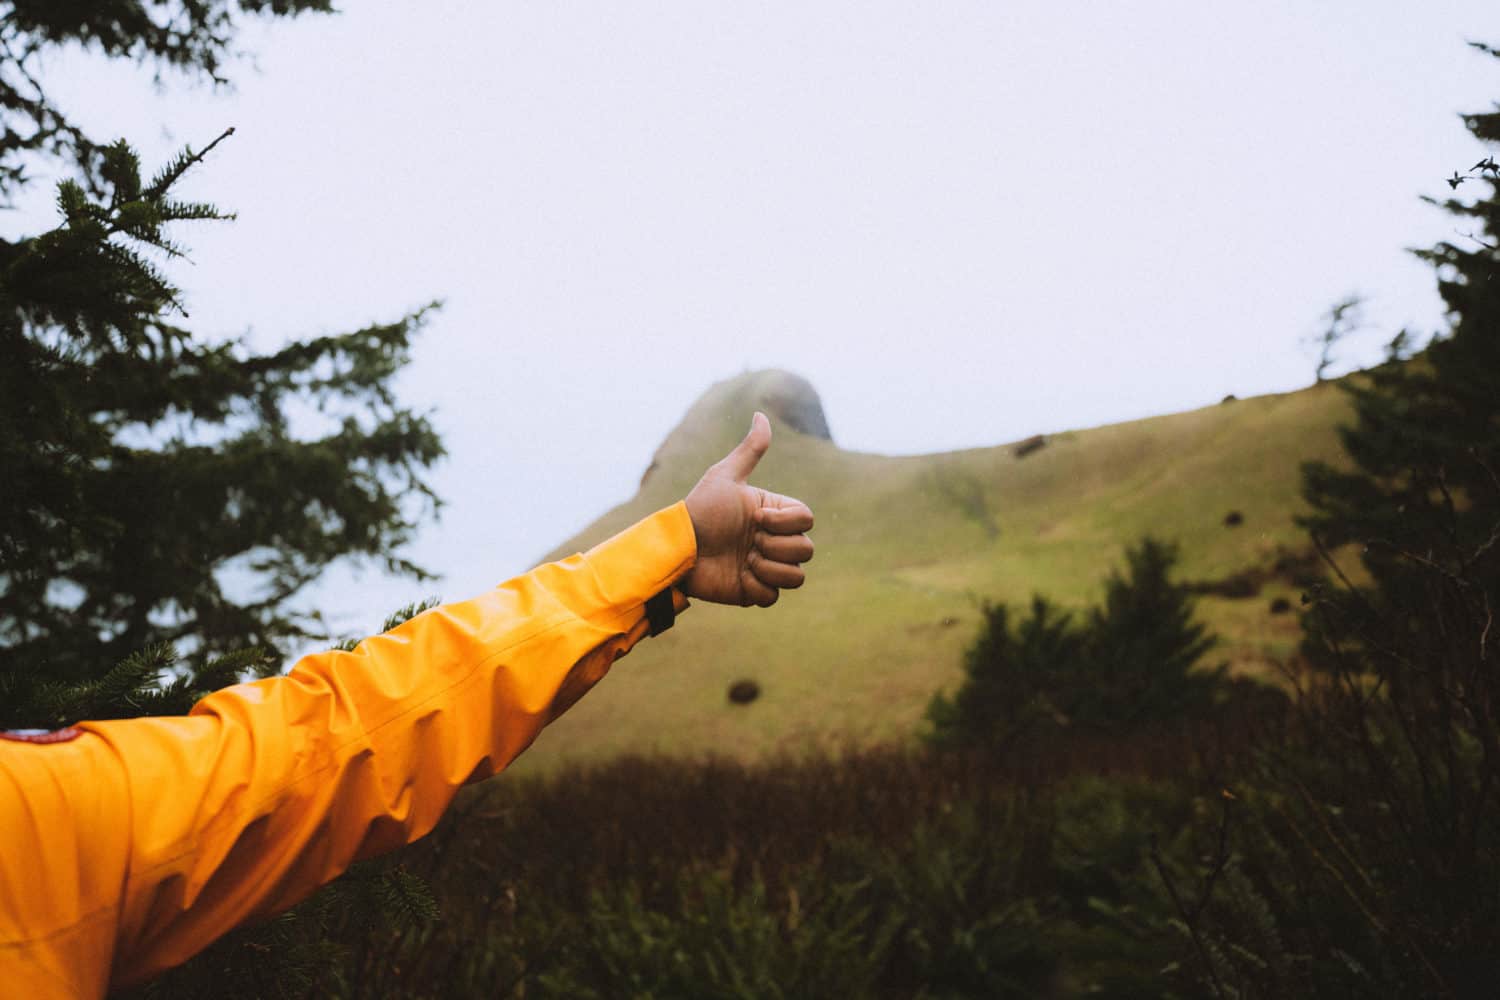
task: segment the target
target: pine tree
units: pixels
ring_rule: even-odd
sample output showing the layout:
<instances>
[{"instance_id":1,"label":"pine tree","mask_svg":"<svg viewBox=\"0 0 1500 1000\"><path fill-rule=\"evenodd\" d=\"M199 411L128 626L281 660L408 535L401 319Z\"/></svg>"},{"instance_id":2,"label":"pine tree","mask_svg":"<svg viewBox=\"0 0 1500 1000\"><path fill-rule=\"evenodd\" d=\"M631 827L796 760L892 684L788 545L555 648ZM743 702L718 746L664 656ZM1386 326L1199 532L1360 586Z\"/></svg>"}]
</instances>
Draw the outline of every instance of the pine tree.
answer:
<instances>
[{"instance_id":1,"label":"pine tree","mask_svg":"<svg viewBox=\"0 0 1500 1000\"><path fill-rule=\"evenodd\" d=\"M1305 524L1328 557L1333 583L1310 594L1303 651L1316 669L1301 679L1293 741L1264 749L1265 816L1258 841L1249 841L1245 853L1293 954L1302 954L1303 995L1489 996L1500 971L1500 796L1500 628L1500 392L1500 165L1490 155L1448 180L1453 195L1439 206L1464 221L1455 237L1420 254L1435 267L1451 325L1409 360L1399 348L1386 364L1346 379L1356 419L1341 433L1348 461L1339 468L1320 463L1304 468ZM1268 965L1231 929L1227 956L1269 996L1277 991L1261 977ZM1471 133L1484 144L1500 143L1499 109L1464 118ZM1340 545L1356 551L1366 573L1345 572Z\"/></svg>"},{"instance_id":2,"label":"pine tree","mask_svg":"<svg viewBox=\"0 0 1500 1000\"><path fill-rule=\"evenodd\" d=\"M963 682L952 696L936 694L927 711L932 743L947 747L974 746L1003 753L1059 726L1091 733L1116 733L1147 724L1169 724L1190 718L1213 703L1224 670L1202 671L1197 666L1216 641L1194 617L1189 591L1170 579L1179 554L1173 545L1147 537L1126 551L1126 572L1112 571L1106 579L1104 605L1088 610L1080 623L1040 595L1033 597L1028 615L1014 622L1006 604L986 605L980 633L965 654Z\"/></svg>"},{"instance_id":3,"label":"pine tree","mask_svg":"<svg viewBox=\"0 0 1500 1000\"><path fill-rule=\"evenodd\" d=\"M1413 556L1453 570L1468 567L1487 572L1491 583L1500 569L1494 538L1496 504L1500 501L1500 283L1500 251L1494 242L1500 234L1500 167L1488 156L1453 184L1454 195L1439 205L1464 222L1464 236L1418 253L1435 267L1452 326L1411 361L1399 357L1343 383L1355 406L1355 425L1341 430L1343 447L1354 467L1339 469L1319 462L1304 469L1304 494L1313 510L1303 524L1329 548L1353 542L1363 546L1362 557L1377 585L1376 594L1404 592L1413 576ZM1499 111L1464 116L1467 127L1481 143L1500 143ZM1488 186L1488 195L1466 202L1461 194ZM1497 50L1475 46L1493 56Z\"/></svg>"},{"instance_id":4,"label":"pine tree","mask_svg":"<svg viewBox=\"0 0 1500 1000\"><path fill-rule=\"evenodd\" d=\"M174 237L183 224L230 219L213 205L175 200L172 188L233 130L198 151L188 149L148 180L126 142L102 143L85 134L49 99L35 68L48 50L70 43L222 81L237 25L248 14L279 16L330 9L326 0L63 3L36 0L0 4L0 200L13 196L37 157L51 157L74 175L58 186L59 225L47 234L0 243L0 609L0 726L55 725L80 716L124 715L175 707L243 670L272 671L290 642L319 633L316 616L296 609L297 594L340 558L362 558L420 579L423 570L396 554L437 501L423 475L443 451L427 418L400 405L389 388L430 308L360 330L299 341L262 355L237 341L209 343L194 336L164 265L185 253ZM197 666L165 689L157 682L176 645ZM141 682L104 699L128 674Z\"/></svg>"},{"instance_id":5,"label":"pine tree","mask_svg":"<svg viewBox=\"0 0 1500 1000\"><path fill-rule=\"evenodd\" d=\"M1126 572L1112 571L1105 582L1105 603L1091 612L1088 621L1091 669L1089 677L1080 681L1073 710L1079 718L1105 726L1166 722L1188 716L1209 705L1224 670L1200 671L1195 668L1217 642L1194 617L1193 601L1187 589L1170 578L1179 557L1177 546L1147 536L1126 551Z\"/></svg>"},{"instance_id":6,"label":"pine tree","mask_svg":"<svg viewBox=\"0 0 1500 1000\"><path fill-rule=\"evenodd\" d=\"M1004 753L1062 718L1054 701L1066 678L1079 671L1088 642L1070 614L1061 612L1046 597L1035 595L1027 616L1012 624L1011 608L1002 603L983 607L983 624L977 637L964 654L964 680L952 697L939 692L930 702L926 716L931 725L930 740L936 745L949 748L975 746L992 753Z\"/></svg>"},{"instance_id":7,"label":"pine tree","mask_svg":"<svg viewBox=\"0 0 1500 1000\"><path fill-rule=\"evenodd\" d=\"M247 16L282 17L333 10L326 0L0 0L0 203L11 201L37 162L49 161L71 176L57 187L57 228L0 246L0 727L56 726L81 719L183 713L200 697L245 675L275 673L288 642L318 631L316 616L295 610L297 593L339 558L365 558L419 578L422 571L395 553L437 501L423 475L443 451L427 419L399 405L390 387L431 307L350 333L292 342L266 355L237 342L207 343L193 336L179 294L162 267L185 252L175 240L183 224L231 219L213 205L178 201L172 190L232 129L200 150L188 149L147 180L129 144L86 135L50 97L38 69L48 52L69 44L223 84L238 28ZM388 857L364 863L347 879L263 927L235 932L146 995L301 996L339 983L347 955L328 934L331 916L356 908L387 935L427 922L435 912L424 884ZM238 593L259 590L255 599L236 598L224 584L231 569ZM422 608L417 604L391 616L388 629ZM320 431L304 430L314 411L324 419Z\"/></svg>"}]
</instances>

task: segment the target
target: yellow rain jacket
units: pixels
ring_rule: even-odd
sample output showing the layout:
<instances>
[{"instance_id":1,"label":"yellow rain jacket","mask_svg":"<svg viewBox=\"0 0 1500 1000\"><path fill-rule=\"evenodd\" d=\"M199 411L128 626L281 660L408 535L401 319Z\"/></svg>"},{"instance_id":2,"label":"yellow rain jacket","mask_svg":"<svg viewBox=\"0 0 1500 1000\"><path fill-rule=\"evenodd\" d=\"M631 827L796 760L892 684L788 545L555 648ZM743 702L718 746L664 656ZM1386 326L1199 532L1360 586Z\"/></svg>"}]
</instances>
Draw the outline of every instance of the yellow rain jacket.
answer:
<instances>
[{"instance_id":1,"label":"yellow rain jacket","mask_svg":"<svg viewBox=\"0 0 1500 1000\"><path fill-rule=\"evenodd\" d=\"M696 557L694 532L685 505L678 502L581 555L537 568L476 599L433 609L349 652L327 652L304 657L288 675L236 685L203 698L187 716L82 723L42 744L0 740L0 993L18 998L97 997L181 963L230 929L291 907L360 859L393 849L429 833L461 785L500 771L649 631L643 604L687 572Z\"/></svg>"}]
</instances>

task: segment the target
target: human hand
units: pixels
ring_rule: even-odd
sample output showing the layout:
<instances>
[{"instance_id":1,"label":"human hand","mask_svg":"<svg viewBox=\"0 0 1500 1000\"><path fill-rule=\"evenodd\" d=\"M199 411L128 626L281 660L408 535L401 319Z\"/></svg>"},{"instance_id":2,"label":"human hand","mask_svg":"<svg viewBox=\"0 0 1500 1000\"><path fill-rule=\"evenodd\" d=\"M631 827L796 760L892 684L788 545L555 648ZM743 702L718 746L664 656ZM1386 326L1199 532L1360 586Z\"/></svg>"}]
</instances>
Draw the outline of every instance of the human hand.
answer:
<instances>
[{"instance_id":1,"label":"human hand","mask_svg":"<svg viewBox=\"0 0 1500 1000\"><path fill-rule=\"evenodd\" d=\"M698 556L693 568L677 585L689 597L722 604L770 606L777 601L780 589L800 587L805 580L801 564L811 559L815 547L805 533L813 526L813 512L801 501L750 486L746 481L770 446L772 434L768 418L757 411L747 437L724 458L709 468L685 500L696 535Z\"/></svg>"}]
</instances>

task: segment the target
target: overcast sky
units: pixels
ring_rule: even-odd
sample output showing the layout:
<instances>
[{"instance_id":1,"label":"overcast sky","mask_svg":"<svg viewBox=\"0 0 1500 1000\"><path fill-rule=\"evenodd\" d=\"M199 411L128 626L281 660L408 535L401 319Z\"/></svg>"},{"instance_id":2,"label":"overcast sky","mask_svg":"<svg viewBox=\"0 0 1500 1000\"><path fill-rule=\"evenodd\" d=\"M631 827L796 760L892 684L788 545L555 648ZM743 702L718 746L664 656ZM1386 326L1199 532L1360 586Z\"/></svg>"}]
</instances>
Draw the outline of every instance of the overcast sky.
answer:
<instances>
[{"instance_id":1,"label":"overcast sky","mask_svg":"<svg viewBox=\"0 0 1500 1000\"><path fill-rule=\"evenodd\" d=\"M1113 422L1308 384L1314 364L1302 342L1337 297L1363 291L1371 327L1355 351L1365 361L1402 325L1428 332L1442 324L1431 272L1403 249L1454 237L1453 221L1418 201L1482 155L1456 117L1500 98L1500 63L1471 53L1465 39L1500 41L1500 11L1491 0L1165 3L404 3L349 0L345 14L252 28L233 94L174 82L156 91L147 71L68 54L46 66L55 97L98 134L130 137L150 165L233 124L238 132L192 175L186 191L239 213L237 223L179 229L196 264L175 272L203 336L248 335L257 346L391 318L434 297L446 300L399 385L404 399L434 412L451 454L435 479L449 506L410 554L445 575L439 593L462 598L516 572L632 491L657 444L708 384L750 368L781 366L807 376L820 392L837 442L853 449L902 454L995 444L1033 433ZM365 577L321 600L351 632L376 624L387 609L430 588ZM27 206L0 218L6 236L51 225L50 184L38 183Z\"/></svg>"}]
</instances>

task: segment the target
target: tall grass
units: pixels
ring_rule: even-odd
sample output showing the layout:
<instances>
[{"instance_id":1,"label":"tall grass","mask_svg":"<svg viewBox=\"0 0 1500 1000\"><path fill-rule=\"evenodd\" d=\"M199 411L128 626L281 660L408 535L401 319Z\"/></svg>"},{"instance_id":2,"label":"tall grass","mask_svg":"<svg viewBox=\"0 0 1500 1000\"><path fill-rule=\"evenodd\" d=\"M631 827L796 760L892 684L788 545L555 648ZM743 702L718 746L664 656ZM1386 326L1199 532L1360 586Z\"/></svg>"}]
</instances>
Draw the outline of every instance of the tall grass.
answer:
<instances>
[{"instance_id":1,"label":"tall grass","mask_svg":"<svg viewBox=\"0 0 1500 1000\"><path fill-rule=\"evenodd\" d=\"M1109 740L1071 739L1011 762L892 746L758 762L635 757L522 780L495 780L470 790L431 836L384 863L431 883L439 916L423 923L374 920L356 896L281 918L288 939L319 942L305 995L378 997L1071 995L1106 982L1143 996L1194 992L1191 970L1157 975L1185 947L1149 858L1151 836L1159 838L1180 869L1197 871L1193 821L1249 746L1249 728L1227 715L1211 722ZM216 995L227 976L251 976L259 963L277 961L262 933L231 936L198 961L154 985L158 996Z\"/></svg>"}]
</instances>

